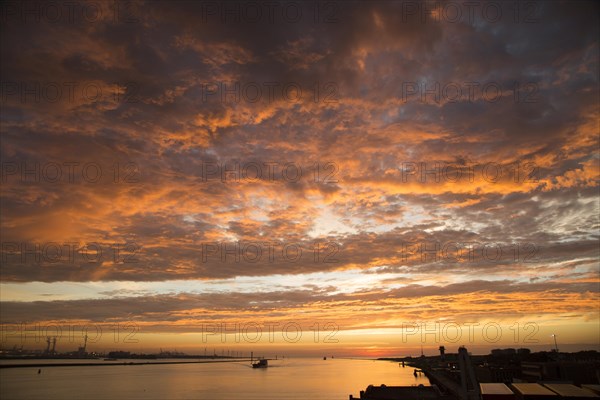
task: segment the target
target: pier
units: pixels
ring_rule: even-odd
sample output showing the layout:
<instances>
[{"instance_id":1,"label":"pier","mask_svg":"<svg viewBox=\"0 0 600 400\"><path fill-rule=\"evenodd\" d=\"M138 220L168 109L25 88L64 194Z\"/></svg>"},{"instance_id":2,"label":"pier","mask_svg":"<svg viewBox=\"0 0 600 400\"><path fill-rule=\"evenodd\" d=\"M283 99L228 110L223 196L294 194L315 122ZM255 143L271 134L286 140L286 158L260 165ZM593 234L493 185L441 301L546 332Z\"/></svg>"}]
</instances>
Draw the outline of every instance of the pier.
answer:
<instances>
[{"instance_id":1,"label":"pier","mask_svg":"<svg viewBox=\"0 0 600 400\"><path fill-rule=\"evenodd\" d=\"M251 362L250 358L245 359L231 359L209 360L185 361L163 361L165 362L157 361L110 361L93 363L89 362L75 363L42 363L20 364L0 364L0 369L5 368L19 368L64 367L70 367L89 366L93 367L100 366L107 366L152 365L184 364L220 363L233 362ZM270 361L276 359L267 359Z\"/></svg>"}]
</instances>

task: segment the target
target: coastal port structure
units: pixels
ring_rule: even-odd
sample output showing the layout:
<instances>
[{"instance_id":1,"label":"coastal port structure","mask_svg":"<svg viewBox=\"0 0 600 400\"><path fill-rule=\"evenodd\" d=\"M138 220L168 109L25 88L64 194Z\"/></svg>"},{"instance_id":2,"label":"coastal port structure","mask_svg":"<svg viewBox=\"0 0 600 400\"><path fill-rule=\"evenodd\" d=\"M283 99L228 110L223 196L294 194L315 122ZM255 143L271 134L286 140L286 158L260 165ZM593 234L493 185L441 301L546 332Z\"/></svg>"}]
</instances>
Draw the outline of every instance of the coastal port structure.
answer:
<instances>
[{"instance_id":1,"label":"coastal port structure","mask_svg":"<svg viewBox=\"0 0 600 400\"><path fill-rule=\"evenodd\" d=\"M421 370L429 379L432 386L392 386L382 385L378 386L370 385L364 391L360 391L360 396L356 398L350 395L349 400L392 400L396 399L409 400L548 400L600 400L600 385L594 384L582 384L578 386L571 383L543 381L539 383L534 382L494 383L479 383L469 354L466 348L460 347L458 351L457 362L458 370L430 366L422 357L412 364ZM444 356L441 346L439 355Z\"/></svg>"}]
</instances>

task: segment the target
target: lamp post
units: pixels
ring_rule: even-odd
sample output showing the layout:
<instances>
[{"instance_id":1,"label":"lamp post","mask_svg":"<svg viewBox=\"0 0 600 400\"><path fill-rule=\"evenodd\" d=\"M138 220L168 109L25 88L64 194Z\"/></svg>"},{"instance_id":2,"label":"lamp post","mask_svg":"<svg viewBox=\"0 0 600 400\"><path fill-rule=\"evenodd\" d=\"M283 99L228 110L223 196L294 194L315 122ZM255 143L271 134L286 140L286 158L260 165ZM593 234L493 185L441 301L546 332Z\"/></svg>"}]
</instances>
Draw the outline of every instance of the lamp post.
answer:
<instances>
[{"instance_id":1,"label":"lamp post","mask_svg":"<svg viewBox=\"0 0 600 400\"><path fill-rule=\"evenodd\" d=\"M558 354L558 349L557 344L556 335L554 334L550 335L554 338L555 350Z\"/></svg>"}]
</instances>

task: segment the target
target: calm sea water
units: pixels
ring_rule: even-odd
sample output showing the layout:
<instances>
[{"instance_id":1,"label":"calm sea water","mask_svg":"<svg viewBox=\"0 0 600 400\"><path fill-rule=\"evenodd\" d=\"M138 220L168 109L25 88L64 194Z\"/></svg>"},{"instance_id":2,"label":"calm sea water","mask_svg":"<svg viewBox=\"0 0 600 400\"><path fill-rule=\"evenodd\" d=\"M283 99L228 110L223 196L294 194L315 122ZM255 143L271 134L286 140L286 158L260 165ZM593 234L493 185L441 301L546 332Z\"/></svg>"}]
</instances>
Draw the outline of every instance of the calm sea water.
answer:
<instances>
[{"instance_id":1,"label":"calm sea water","mask_svg":"<svg viewBox=\"0 0 600 400\"><path fill-rule=\"evenodd\" d=\"M356 396L370 384L403 385L430 385L424 376L414 377L412 367L401 368L397 363L384 361L333 359L298 359L270 361L268 369L251 369L249 362L199 364L145 365L95 367L83 366L42 368L42 373L38 375L37 368L14 368L0 369L0 398L4 400L15 399L42 399L46 400L89 399L222 399L226 400L241 399L298 399L347 400L350 393Z\"/></svg>"}]
</instances>

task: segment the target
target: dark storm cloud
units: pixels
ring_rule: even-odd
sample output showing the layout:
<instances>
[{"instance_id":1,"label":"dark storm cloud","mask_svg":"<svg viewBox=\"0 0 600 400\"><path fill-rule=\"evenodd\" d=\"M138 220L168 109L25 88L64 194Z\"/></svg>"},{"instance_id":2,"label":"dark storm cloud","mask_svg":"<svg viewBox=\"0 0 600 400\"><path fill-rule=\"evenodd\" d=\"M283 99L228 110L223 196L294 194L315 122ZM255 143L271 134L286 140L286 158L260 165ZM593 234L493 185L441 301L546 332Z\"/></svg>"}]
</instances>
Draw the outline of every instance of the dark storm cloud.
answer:
<instances>
[{"instance_id":1,"label":"dark storm cloud","mask_svg":"<svg viewBox=\"0 0 600 400\"><path fill-rule=\"evenodd\" d=\"M5 258L1 269L3 282L219 279L243 276L293 275L353 269L414 274L451 273L470 283L478 274L537 273L545 279L560 275L562 266L588 268L598 256L598 137L598 5L592 2L535 2L535 22L514 21L512 10L506 9L500 22L489 22L478 13L474 21L450 22L430 15L406 13L406 2L336 2L335 21L315 23L311 9L316 3L302 3L305 16L293 24L279 16L273 23L231 19L223 21L220 14L207 16L207 2L140 2L132 11L133 21L111 20L109 8L99 20L72 23L24 22L13 16L2 24L2 128L2 239ZM108 250L102 262L23 263L5 243L44 245L48 242L139 246L134 262L114 262ZM472 243L524 247L525 254L535 253L535 260L513 259L464 261L423 259L413 244ZM249 261L222 261L218 252L203 261L208 246L271 242L302 246L302 259ZM65 162L96 163L102 168L102 180L91 183L79 175L76 182L49 182L46 176L23 179L20 169ZM403 176L400 168L406 163L449 163L475 167L474 180L421 182L419 174ZM224 182L220 173L206 180L207 168L257 165L276 163L277 176ZM509 171L534 165L536 179L528 183L506 175L493 182L480 171L492 162ZM335 246L335 262L314 261L314 242ZM304 172L297 180L281 177L282 166L290 164ZM461 101L451 102L442 90L450 84L463 90ZM302 98L289 100L282 89L291 83L302 89ZM263 92L257 102L249 100L255 84ZM416 285L404 293L430 293ZM225 86L231 90L238 82L240 91L223 95ZM56 101L50 101L57 86L62 92ZM465 83L476 83L472 98ZM572 291L589 291L583 283ZM7 302L6 309L24 306Z\"/></svg>"}]
</instances>

